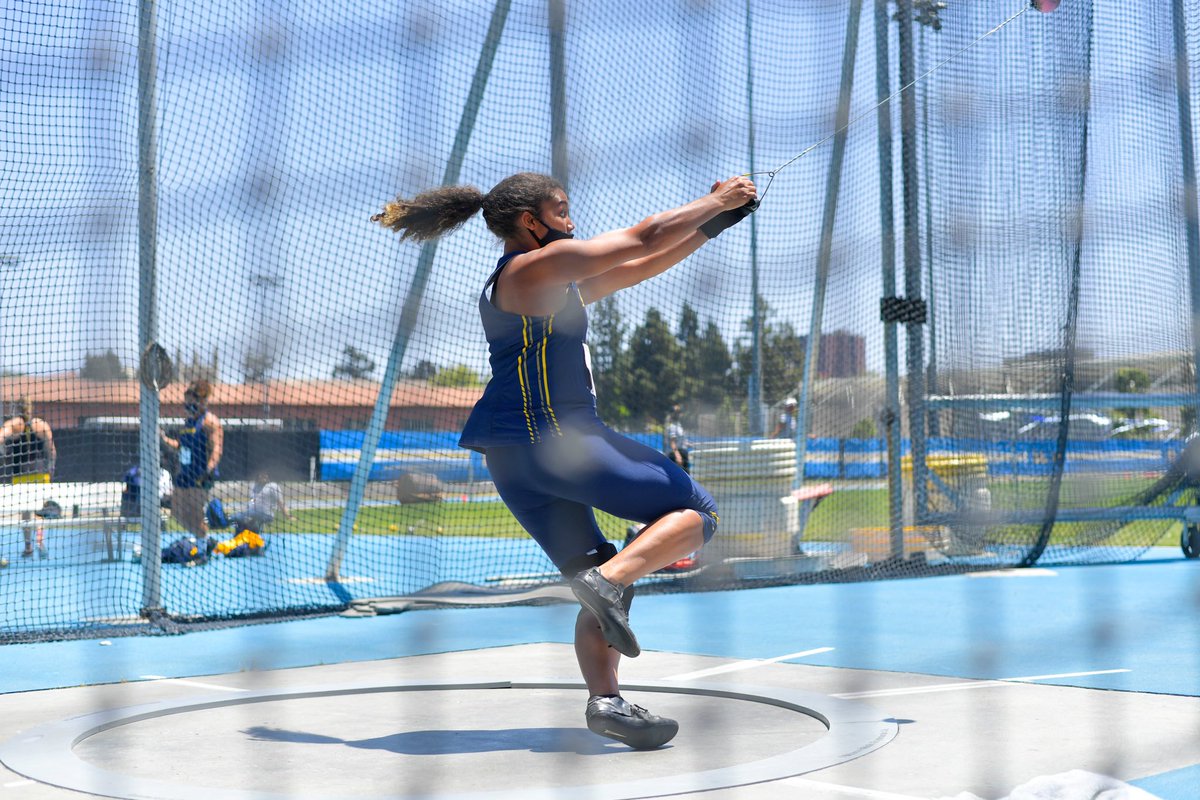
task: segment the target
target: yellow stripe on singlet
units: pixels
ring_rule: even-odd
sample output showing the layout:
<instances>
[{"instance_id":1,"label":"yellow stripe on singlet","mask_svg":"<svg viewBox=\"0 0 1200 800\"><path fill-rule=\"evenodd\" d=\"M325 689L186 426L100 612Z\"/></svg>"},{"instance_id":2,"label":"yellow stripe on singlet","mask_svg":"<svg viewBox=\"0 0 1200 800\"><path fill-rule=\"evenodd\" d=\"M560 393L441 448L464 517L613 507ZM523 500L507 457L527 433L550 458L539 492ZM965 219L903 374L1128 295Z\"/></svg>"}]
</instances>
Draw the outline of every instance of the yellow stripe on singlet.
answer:
<instances>
[{"instance_id":1,"label":"yellow stripe on singlet","mask_svg":"<svg viewBox=\"0 0 1200 800\"><path fill-rule=\"evenodd\" d=\"M543 337L541 345L542 379L544 401L549 419L557 435L562 435L552 406L548 379L547 354L549 338L552 332L553 320L552 314L543 327Z\"/></svg>"},{"instance_id":2,"label":"yellow stripe on singlet","mask_svg":"<svg viewBox=\"0 0 1200 800\"><path fill-rule=\"evenodd\" d=\"M530 401L526 376L527 365L525 355L529 345L528 327L529 319L522 315L522 328L523 348L517 359L518 365L518 376L522 397L522 408L532 444L536 441L535 430L530 415Z\"/></svg>"}]
</instances>

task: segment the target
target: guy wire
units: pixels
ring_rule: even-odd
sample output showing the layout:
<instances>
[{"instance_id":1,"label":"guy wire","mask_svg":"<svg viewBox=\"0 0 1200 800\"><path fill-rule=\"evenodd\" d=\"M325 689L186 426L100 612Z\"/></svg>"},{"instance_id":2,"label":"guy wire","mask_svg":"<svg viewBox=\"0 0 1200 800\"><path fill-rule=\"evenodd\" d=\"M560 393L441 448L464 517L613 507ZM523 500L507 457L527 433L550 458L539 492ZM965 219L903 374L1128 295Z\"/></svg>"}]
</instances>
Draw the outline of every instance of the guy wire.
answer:
<instances>
[{"instance_id":1,"label":"guy wire","mask_svg":"<svg viewBox=\"0 0 1200 800\"><path fill-rule=\"evenodd\" d=\"M892 100L968 50L1014 21L1032 7L1032 0L1021 9L959 50L947 57L882 100L856 115L840 128L833 131L774 169L743 173L746 178L764 174L769 176L766 187L759 193L758 200L761 204L775 176L785 168L847 129L866 116Z\"/></svg>"}]
</instances>

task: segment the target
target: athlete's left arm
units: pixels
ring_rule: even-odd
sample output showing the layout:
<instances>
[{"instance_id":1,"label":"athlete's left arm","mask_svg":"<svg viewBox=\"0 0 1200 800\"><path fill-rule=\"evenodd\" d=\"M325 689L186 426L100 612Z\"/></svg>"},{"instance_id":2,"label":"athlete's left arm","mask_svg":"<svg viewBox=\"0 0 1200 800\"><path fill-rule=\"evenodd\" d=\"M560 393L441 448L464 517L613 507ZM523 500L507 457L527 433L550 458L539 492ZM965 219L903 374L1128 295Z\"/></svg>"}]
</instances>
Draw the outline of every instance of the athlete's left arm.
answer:
<instances>
[{"instance_id":1,"label":"athlete's left arm","mask_svg":"<svg viewBox=\"0 0 1200 800\"><path fill-rule=\"evenodd\" d=\"M675 265L693 253L710 239L698 230L674 245L654 254L626 262L603 273L577 283L584 303L589 304L662 273Z\"/></svg>"},{"instance_id":2,"label":"athlete's left arm","mask_svg":"<svg viewBox=\"0 0 1200 800\"><path fill-rule=\"evenodd\" d=\"M210 473L215 471L220 462L223 452L223 427L220 420L211 414L207 414L205 420L204 427L210 442L208 462L205 469Z\"/></svg>"}]
</instances>

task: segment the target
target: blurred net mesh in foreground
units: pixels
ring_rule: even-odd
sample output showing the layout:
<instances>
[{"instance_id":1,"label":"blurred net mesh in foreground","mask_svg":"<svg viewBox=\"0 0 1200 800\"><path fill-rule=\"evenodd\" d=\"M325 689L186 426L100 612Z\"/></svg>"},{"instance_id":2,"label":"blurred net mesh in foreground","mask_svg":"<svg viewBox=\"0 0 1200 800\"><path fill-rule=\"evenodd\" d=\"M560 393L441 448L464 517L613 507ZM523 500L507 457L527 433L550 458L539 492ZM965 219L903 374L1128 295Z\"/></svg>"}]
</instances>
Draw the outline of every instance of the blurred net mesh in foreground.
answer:
<instances>
[{"instance_id":1,"label":"blurred net mesh in foreground","mask_svg":"<svg viewBox=\"0 0 1200 800\"><path fill-rule=\"evenodd\" d=\"M487 188L517 170L551 171L567 182L580 235L594 235L695 197L720 177L751 171L768 191L760 212L672 271L589 309L600 413L611 425L659 448L667 412L680 403L695 473L722 504L723 534L692 563L651 580L678 589L896 576L1031 563L1119 561L1188 537L1195 485L1180 455L1196 421L1195 279L1192 91L1200 11L1192 1L1134 10L1075 0L1050 15L1027 11L1024 2L919 4L902 31L895 3L577 3L506 2L386 9L353 1L330 5L159 4L152 30L139 29L138 4L10 3L2 24L4 185L0 193L0 397L11 416L24 396L53 428L59 453L52 484L4 487L1 637L143 628L148 586L169 622L336 610L362 598L411 594L441 583L519 589L558 577L494 496L484 459L456 447L457 432L487 377L486 349L474 302L500 248L478 219L431 249L402 244L367 221L385 200L453 180ZM269 527L267 554L193 569L134 560L141 526L119 514L123 474L139 460L139 301L157 309L157 336L181 375L159 395L163 430L178 430L185 382L208 377L228 441L214 494L236 511L262 469L282 485L293 516ZM772 438L790 397L799 399L799 439ZM139 133L153 122L155 172L139 171ZM146 237L154 243L154 292L140 278ZM23 557L25 535L45 541L47 558ZM33 516L47 498L60 503L65 520ZM138 209L149 188L158 214L152 230ZM603 517L604 531L621 542L627 523ZM149 42L157 67L138 90ZM160 545L183 536L168 517Z\"/></svg>"}]
</instances>

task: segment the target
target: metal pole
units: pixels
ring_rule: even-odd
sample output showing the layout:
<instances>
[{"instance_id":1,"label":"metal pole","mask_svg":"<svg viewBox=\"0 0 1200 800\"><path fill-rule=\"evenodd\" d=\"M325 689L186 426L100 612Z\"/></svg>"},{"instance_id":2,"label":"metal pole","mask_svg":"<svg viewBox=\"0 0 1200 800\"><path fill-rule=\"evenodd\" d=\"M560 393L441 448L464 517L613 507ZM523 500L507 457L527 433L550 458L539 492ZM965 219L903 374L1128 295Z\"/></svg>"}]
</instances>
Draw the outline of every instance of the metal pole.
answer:
<instances>
[{"instance_id":1,"label":"metal pole","mask_svg":"<svg viewBox=\"0 0 1200 800\"><path fill-rule=\"evenodd\" d=\"M4 334L0 328L0 421L6 419L6 411L8 406L4 393L5 374L8 368L4 355L3 348ZM3 274L11 268L15 269L20 263L19 257L12 255L5 254L0 256L0 320L3 320Z\"/></svg>"},{"instance_id":2,"label":"metal pole","mask_svg":"<svg viewBox=\"0 0 1200 800\"><path fill-rule=\"evenodd\" d=\"M759 299L759 279L756 217L752 215L750 219L751 293L752 312L751 321L751 338L752 368L748 383L748 422L750 435L760 437L765 434L765 422L763 416L762 375L762 345L761 336L762 322ZM746 0L745 11L746 87L747 92L748 136L748 168L750 172L755 172L756 156L752 48L752 20L750 0Z\"/></svg>"},{"instance_id":3,"label":"metal pole","mask_svg":"<svg viewBox=\"0 0 1200 800\"><path fill-rule=\"evenodd\" d=\"M827 182L809 333L806 344L801 389L796 420L796 473L792 488L799 488L803 482L808 430L810 422L811 387L818 372L818 367L824 305L832 256L833 235L848 128L862 0L852 0L848 15L843 54L841 84L835 122L835 130Z\"/></svg>"},{"instance_id":4,"label":"metal pole","mask_svg":"<svg viewBox=\"0 0 1200 800\"><path fill-rule=\"evenodd\" d=\"M906 298L910 301L921 300L922 286L919 223L919 187L916 158L916 119L915 94L912 89L914 73L912 0L897 0L900 85L905 88L901 95L901 165L903 208L903 244ZM927 509L926 431L924 397L924 332L921 324L909 323L907 329L907 386L910 440L913 468L914 519L919 525Z\"/></svg>"},{"instance_id":5,"label":"metal pole","mask_svg":"<svg viewBox=\"0 0 1200 800\"><path fill-rule=\"evenodd\" d=\"M143 352L157 338L156 283L157 193L156 148L156 0L141 0L139 7L138 72L138 200L139 292L139 352ZM165 614L161 594L161 565L159 555L161 548L160 500L158 490L160 469L159 418L160 404L158 392L140 383L139 468L142 480L140 504L143 590L141 616L151 618Z\"/></svg>"},{"instance_id":6,"label":"metal pole","mask_svg":"<svg viewBox=\"0 0 1200 800\"><path fill-rule=\"evenodd\" d=\"M877 117L880 188L881 257L883 297L894 297L896 292L895 259L892 111L890 103L883 102L890 96L889 13L889 0L876 0L875 15ZM887 467L890 539L892 556L897 559L903 558L902 522L903 518L903 498L901 468L901 414L897 322L884 322L884 337L886 388L886 404L882 419L887 449Z\"/></svg>"},{"instance_id":7,"label":"metal pole","mask_svg":"<svg viewBox=\"0 0 1200 800\"><path fill-rule=\"evenodd\" d=\"M921 97L921 157L924 201L925 267L930 292L927 302L928 336L928 359L926 385L926 394L938 393L937 342L937 321L935 303L933 269L933 202L931 172L931 158L929 150L929 106L928 97L930 81L923 81ZM939 414L927 413L928 436L936 438L941 435ZM929 63L926 52L926 26L922 25L920 33L921 68L923 72Z\"/></svg>"},{"instance_id":8,"label":"metal pole","mask_svg":"<svg viewBox=\"0 0 1200 800\"><path fill-rule=\"evenodd\" d=\"M549 72L551 95L551 136L552 174L561 182L569 197L569 165L567 139L566 117L565 22L565 0L548 0L548 24L550 57Z\"/></svg>"},{"instance_id":9,"label":"metal pole","mask_svg":"<svg viewBox=\"0 0 1200 800\"><path fill-rule=\"evenodd\" d=\"M262 413L264 421L270 418L269 387L269 374L274 348L275 333L274 324L267 325L267 290L278 288L281 282L279 277L275 275L255 273L250 276L251 285L259 290L258 303L258 315L260 348L257 355L262 359Z\"/></svg>"},{"instance_id":10,"label":"metal pole","mask_svg":"<svg viewBox=\"0 0 1200 800\"><path fill-rule=\"evenodd\" d=\"M409 291L406 297L375 406L365 434L359 460L352 477L346 506L340 521L337 538L326 569L326 581L339 581L339 570L352 534L354 522L364 494L377 447L387 418L392 393L413 331L416 325L437 248L436 239L422 247ZM498 0L493 13L443 178L443 185L452 184L458 180L466 150L472 133L511 4L511 0Z\"/></svg>"},{"instance_id":11,"label":"metal pole","mask_svg":"<svg viewBox=\"0 0 1200 800\"><path fill-rule=\"evenodd\" d=\"M1190 98L1190 77L1183 0L1173 2L1173 32L1176 68L1176 88L1182 157L1184 207L1191 309L1191 326L1194 375L1197 390L1192 404L1196 414L1194 425L1200 429L1200 226L1198 222L1198 202L1194 136Z\"/></svg>"}]
</instances>

